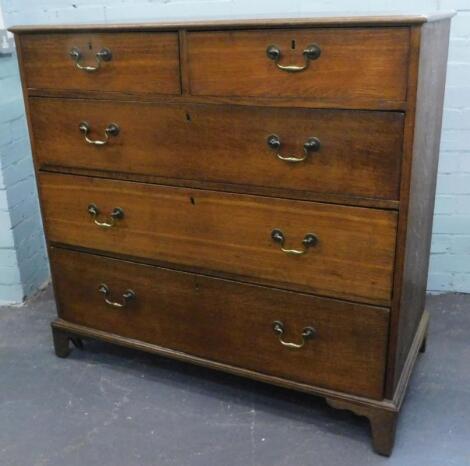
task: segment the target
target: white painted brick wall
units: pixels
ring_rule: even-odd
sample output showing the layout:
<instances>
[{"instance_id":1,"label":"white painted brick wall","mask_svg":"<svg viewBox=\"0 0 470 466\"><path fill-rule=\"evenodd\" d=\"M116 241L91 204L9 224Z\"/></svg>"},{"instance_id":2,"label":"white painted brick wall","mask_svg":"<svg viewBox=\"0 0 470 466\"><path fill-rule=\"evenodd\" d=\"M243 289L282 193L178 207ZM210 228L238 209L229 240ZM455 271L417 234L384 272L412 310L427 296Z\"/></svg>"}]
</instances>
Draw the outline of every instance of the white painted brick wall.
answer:
<instances>
[{"instance_id":1,"label":"white painted brick wall","mask_svg":"<svg viewBox=\"0 0 470 466\"><path fill-rule=\"evenodd\" d=\"M0 304L20 303L48 280L49 274L46 257L43 233L39 212L30 147L27 131L16 57L12 56L0 56Z\"/></svg>"},{"instance_id":2,"label":"white painted brick wall","mask_svg":"<svg viewBox=\"0 0 470 466\"><path fill-rule=\"evenodd\" d=\"M439 0L439 7L443 9L454 9L459 10L452 23L445 105L434 222L433 238L428 289L432 291L455 291L470 292L470 0Z\"/></svg>"},{"instance_id":3,"label":"white painted brick wall","mask_svg":"<svg viewBox=\"0 0 470 466\"><path fill-rule=\"evenodd\" d=\"M100 2L95 0L0 0L3 6L6 24L67 23L105 21L109 22L154 21L169 19L194 19L217 16L222 17L264 15L280 16L308 12L368 12L405 10L426 11L455 9L459 11L452 24L445 106L444 125L441 148L430 273L428 287L430 291L455 291L470 292L470 0L268 0L104 0ZM0 122L0 141L4 131Z\"/></svg>"},{"instance_id":4,"label":"white painted brick wall","mask_svg":"<svg viewBox=\"0 0 470 466\"><path fill-rule=\"evenodd\" d=\"M0 304L15 302L21 302L23 298L23 290L20 275L14 240L7 193L7 183L2 169L3 165L3 157L0 157ZM2 99L0 96L0 148L3 148L5 141L10 140L10 125L2 104ZM10 74L9 68L5 64L6 59L0 57L0 92L8 87L6 84Z\"/></svg>"}]
</instances>

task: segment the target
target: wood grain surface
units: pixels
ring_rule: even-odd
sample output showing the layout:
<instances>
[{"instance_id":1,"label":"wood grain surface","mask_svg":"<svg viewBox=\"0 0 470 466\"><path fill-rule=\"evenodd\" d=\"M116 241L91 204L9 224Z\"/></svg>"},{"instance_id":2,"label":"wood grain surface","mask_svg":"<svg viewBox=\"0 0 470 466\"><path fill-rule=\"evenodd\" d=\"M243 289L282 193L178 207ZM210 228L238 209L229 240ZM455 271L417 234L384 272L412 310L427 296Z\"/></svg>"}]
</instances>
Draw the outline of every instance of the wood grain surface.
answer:
<instances>
[{"instance_id":1,"label":"wood grain surface","mask_svg":"<svg viewBox=\"0 0 470 466\"><path fill-rule=\"evenodd\" d=\"M23 71L27 88L79 90L110 92L158 94L180 94L178 36L176 32L154 33L87 33L38 34L24 35L20 37L24 67ZM102 63L98 71L88 72L77 69L70 55L70 50L75 47L79 48L83 56L82 65L96 66L95 54L103 48L108 48L112 54L112 60Z\"/></svg>"},{"instance_id":2,"label":"wood grain surface","mask_svg":"<svg viewBox=\"0 0 470 466\"><path fill-rule=\"evenodd\" d=\"M302 193L308 191L312 193L379 199L398 200L404 113L384 112L292 109L186 104L164 104L89 100L32 98L30 102L37 161L40 166L92 169L130 174L150 175L184 181L189 180L237 185L255 186ZM86 143L79 127L80 121L87 121L91 128L90 138L104 140L104 129L111 123L119 124L120 133L104 146L95 146ZM309 153L305 162L295 163L280 160L276 155L304 157L304 143L313 136L320 140L320 151ZM270 148L266 141L272 133L280 137L281 145L279 151Z\"/></svg>"},{"instance_id":3,"label":"wood grain surface","mask_svg":"<svg viewBox=\"0 0 470 466\"><path fill-rule=\"evenodd\" d=\"M310 29L239 31L187 32L187 54L190 87L192 95L267 96L274 98L290 96L323 98L341 102L373 99L377 101L401 101L406 99L406 84L409 41L409 32L407 28L376 28L372 29L348 28L342 29ZM307 70L295 74L277 69L275 63L266 56L267 46L276 45L281 50L282 64L303 65L303 51L309 44L317 44L321 49L321 56L310 63Z\"/></svg>"},{"instance_id":4,"label":"wood grain surface","mask_svg":"<svg viewBox=\"0 0 470 466\"><path fill-rule=\"evenodd\" d=\"M385 309L267 288L127 262L76 252L52 248L50 254L56 289L60 317L70 322L114 333L202 357L305 383L378 399L382 397L389 312ZM284 339L299 344L302 330L307 326L313 326L317 334L300 349L292 349L282 346L273 330L272 323L277 320L283 321L285 328ZM101 283L106 283L110 290L110 299L118 301L127 289L133 289L136 298L123 308L114 308L104 302L102 294L96 290Z\"/></svg>"},{"instance_id":5,"label":"wood grain surface","mask_svg":"<svg viewBox=\"0 0 470 466\"><path fill-rule=\"evenodd\" d=\"M42 204L49 241L200 268L208 271L225 272L257 281L273 283L294 289L307 290L323 295L341 297L379 304L388 304L390 300L395 249L395 236L397 216L396 212L225 193L47 173L41 173L40 178ZM286 255L271 237L272 229L281 229L285 236L287 248L301 249L305 235L312 233L318 236L318 244L299 257ZM102 212L99 221L107 221L113 209L118 207L124 210L124 219L116 221L116 227L104 229L95 225L87 209L93 202Z\"/></svg>"}]
</instances>

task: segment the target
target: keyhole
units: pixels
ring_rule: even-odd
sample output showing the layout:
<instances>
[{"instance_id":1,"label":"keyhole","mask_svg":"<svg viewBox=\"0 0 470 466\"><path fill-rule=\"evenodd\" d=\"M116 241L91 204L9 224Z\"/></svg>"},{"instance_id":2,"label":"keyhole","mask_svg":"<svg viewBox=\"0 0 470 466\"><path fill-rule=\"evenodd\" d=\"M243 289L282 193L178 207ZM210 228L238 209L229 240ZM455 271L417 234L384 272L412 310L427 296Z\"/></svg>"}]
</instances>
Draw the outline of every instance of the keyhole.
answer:
<instances>
[{"instance_id":1,"label":"keyhole","mask_svg":"<svg viewBox=\"0 0 470 466\"><path fill-rule=\"evenodd\" d=\"M186 114L186 120L190 122L191 121L191 117L189 113L187 111Z\"/></svg>"},{"instance_id":2,"label":"keyhole","mask_svg":"<svg viewBox=\"0 0 470 466\"><path fill-rule=\"evenodd\" d=\"M195 201L194 197L191 196L190 199L191 204L194 205L195 205Z\"/></svg>"},{"instance_id":3,"label":"keyhole","mask_svg":"<svg viewBox=\"0 0 470 466\"><path fill-rule=\"evenodd\" d=\"M296 42L297 41L293 40L291 42L291 49L294 50L295 50L296 46Z\"/></svg>"},{"instance_id":4,"label":"keyhole","mask_svg":"<svg viewBox=\"0 0 470 466\"><path fill-rule=\"evenodd\" d=\"M89 50L92 50L92 43L90 42L89 41L88 46Z\"/></svg>"}]
</instances>

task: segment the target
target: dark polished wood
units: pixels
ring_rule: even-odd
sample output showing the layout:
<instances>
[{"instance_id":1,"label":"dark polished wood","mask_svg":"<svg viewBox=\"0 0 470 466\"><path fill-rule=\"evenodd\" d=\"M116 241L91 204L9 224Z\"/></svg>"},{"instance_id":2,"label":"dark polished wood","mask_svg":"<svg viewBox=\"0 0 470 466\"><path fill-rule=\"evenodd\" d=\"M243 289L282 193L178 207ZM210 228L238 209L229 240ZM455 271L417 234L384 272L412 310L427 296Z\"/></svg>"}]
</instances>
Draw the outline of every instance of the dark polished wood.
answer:
<instances>
[{"instance_id":1,"label":"dark polished wood","mask_svg":"<svg viewBox=\"0 0 470 466\"><path fill-rule=\"evenodd\" d=\"M342 101L357 101L371 99L379 101L403 101L406 96L406 75L409 44L409 33L407 28L376 29L360 29L353 28L337 30L326 29L217 32L189 32L187 40L189 74L191 95L262 96L274 98L279 96L308 97L336 101L340 106ZM306 70L298 73L291 73L277 69L275 63L266 56L267 46L276 45L281 51L282 65L304 65L303 51L310 44L318 44L321 50L321 56L311 62Z\"/></svg>"},{"instance_id":2,"label":"dark polished wood","mask_svg":"<svg viewBox=\"0 0 470 466\"><path fill-rule=\"evenodd\" d=\"M425 311L422 313L405 362L391 403L378 407L370 403L359 400L330 398L326 398L327 403L331 406L338 409L348 410L360 416L368 417L370 424L374 450L378 453L385 456L390 456L394 445L397 420L406 394L406 391L418 354L423 352L426 344L427 333L429 322L429 313Z\"/></svg>"},{"instance_id":3,"label":"dark polished wood","mask_svg":"<svg viewBox=\"0 0 470 466\"><path fill-rule=\"evenodd\" d=\"M296 381L378 399L382 399L388 324L388 313L386 309L338 301L213 278L59 249L51 248L50 255L58 302L59 316L67 321L216 361ZM303 329L311 325L316 332L312 340L306 340L304 348L296 349L284 347L273 330L273 321L282 321L286 328L285 340L300 344ZM125 306L120 308L107 304L98 289L103 282L110 288L109 299ZM122 296L129 288L135 292L135 298L125 303Z\"/></svg>"},{"instance_id":4,"label":"dark polished wood","mask_svg":"<svg viewBox=\"0 0 470 466\"><path fill-rule=\"evenodd\" d=\"M311 191L300 191L296 189L290 189L275 187L266 187L262 186L215 182L200 180L190 180L178 178L169 178L145 174L129 174L122 172L92 169L88 168L79 168L49 165L44 165L41 171L47 172L68 174L101 178L129 181L136 181L144 183L174 186L179 186L198 189L207 189L217 191L252 194L268 197L313 201L328 203L364 207L369 207L395 211L399 210L400 201L396 200L362 197L357 197L345 194L333 193L322 193Z\"/></svg>"},{"instance_id":5,"label":"dark polished wood","mask_svg":"<svg viewBox=\"0 0 470 466\"><path fill-rule=\"evenodd\" d=\"M395 409L377 409L366 404L352 402L345 400L341 400L330 398L326 398L327 403L332 407L336 409L347 410L351 411L357 415L367 417L370 423L372 437L374 450L378 453L385 456L389 456L393 448L395 436L398 413Z\"/></svg>"},{"instance_id":6,"label":"dark polished wood","mask_svg":"<svg viewBox=\"0 0 470 466\"><path fill-rule=\"evenodd\" d=\"M282 387L324 397L329 405L338 409L349 410L361 416L367 417L370 421L374 449L378 453L385 456L390 456L394 445L396 422L403 403L407 388L418 353L418 349L422 344L429 316L425 311L423 315L418 329L395 395L392 400L385 399L379 400L355 396L316 386L309 385L286 379L214 361L133 339L69 322L59 318L52 322L53 332L58 330L71 338L78 337L97 339L126 347L137 349L182 361L187 362L268 383Z\"/></svg>"},{"instance_id":7,"label":"dark polished wood","mask_svg":"<svg viewBox=\"0 0 470 466\"><path fill-rule=\"evenodd\" d=\"M172 30L219 30L242 29L258 29L303 27L310 28L314 26L342 27L359 26L392 26L419 25L426 23L439 21L452 17L455 13L442 11L417 14L403 13L397 12L393 14L367 15L361 13L353 15L350 11L346 16L337 13L329 14L317 14L307 13L302 16L298 13L295 17L284 14L282 18L263 15L257 18L245 18L235 16L231 19L227 19L226 15L217 19L212 15L205 19L178 21L170 21L127 23L96 22L92 24L62 24L20 25L14 26L8 29L15 34L33 33L84 32L159 31Z\"/></svg>"},{"instance_id":8,"label":"dark polished wood","mask_svg":"<svg viewBox=\"0 0 470 466\"><path fill-rule=\"evenodd\" d=\"M42 209L60 318L52 323L56 354L67 357L70 344L81 347L81 338L95 338L325 397L330 405L369 417L375 451L386 456L392 452L397 419L418 354L425 349L429 315L423 311L429 252L450 19L452 13L431 15L297 18L148 24L17 27L15 32ZM113 59L101 61L99 71L79 71L69 52L74 45L84 53L80 65L94 65L96 51L109 46ZM86 143L78 125L86 120L90 139L105 139L104 129L113 122L119 127L100 148ZM284 162L276 156L305 156L303 145L309 137L318 137L321 146L310 144L306 162ZM305 250L302 256L287 256L280 248ZM305 65L305 71L285 71L276 66ZM302 348L285 347L279 337ZM115 225L100 228L94 221ZM307 60L302 52L312 44Z\"/></svg>"},{"instance_id":9,"label":"dark polished wood","mask_svg":"<svg viewBox=\"0 0 470 466\"><path fill-rule=\"evenodd\" d=\"M345 297L359 301L385 305L390 303L397 217L395 212L216 192L55 174L41 173L40 177L42 205L45 216L45 227L50 241L105 251L193 266L214 271L218 270L249 278L262 283L273 283L297 290L307 290L326 296ZM318 244L307 249L305 255L298 257L285 254L271 236L273 229L280 229L286 236L285 248L302 250L305 235L312 233L318 236ZM90 204L95 204L102 213L98 221L109 221L109 215L114 208L121 208L125 215L111 228L101 228L95 224L87 209Z\"/></svg>"},{"instance_id":10,"label":"dark polished wood","mask_svg":"<svg viewBox=\"0 0 470 466\"><path fill-rule=\"evenodd\" d=\"M403 170L404 181L400 196L404 201L400 213L397 239L398 261L395 268L395 288L392 323L390 339L388 396L393 396L425 307L425 297L427 284L438 164L447 61L450 20L424 24L416 38L419 42L419 57L412 72L415 80L416 105L412 114L414 118L407 123L411 127L405 138L405 158L408 162Z\"/></svg>"},{"instance_id":11,"label":"dark polished wood","mask_svg":"<svg viewBox=\"0 0 470 466\"><path fill-rule=\"evenodd\" d=\"M45 89L90 90L110 92L169 94L180 94L178 34L169 32L152 34L152 33L132 33L110 34L105 33L37 34L21 36L21 46L27 87ZM69 53L74 48L79 49L83 57L81 65L96 66L95 54L103 48L109 49L112 54L111 60L102 62L99 69L93 72L89 72L77 69Z\"/></svg>"},{"instance_id":12,"label":"dark polished wood","mask_svg":"<svg viewBox=\"0 0 470 466\"><path fill-rule=\"evenodd\" d=\"M65 332L61 330L56 328L52 328L53 340L55 353L58 357L62 358L66 358L70 353L70 336Z\"/></svg>"},{"instance_id":13,"label":"dark polished wood","mask_svg":"<svg viewBox=\"0 0 470 466\"><path fill-rule=\"evenodd\" d=\"M127 102L32 98L31 103L33 133L38 146L36 156L40 167L74 167L124 173L153 175L165 178L255 186L295 191L376 199L398 200L403 127L403 114L392 112L373 112L322 110L277 109L201 105L155 104ZM91 128L90 138L101 140L105 138L105 128L114 121L121 131L104 146L88 145L78 127L81 121L87 121ZM312 136L319 140L319 150L305 152L304 145ZM281 143L279 149L271 149L267 143L269 135L277 135ZM280 160L277 156L306 157L304 162L291 162Z\"/></svg>"},{"instance_id":14,"label":"dark polished wood","mask_svg":"<svg viewBox=\"0 0 470 466\"><path fill-rule=\"evenodd\" d=\"M125 92L93 91L94 90L40 89L31 88L25 90L25 95L32 97L40 97L112 100L136 102L143 102L191 104L229 105L266 107L273 108L303 108L367 110L404 111L408 110L408 101L380 101L364 98L359 101L342 101L339 105L337 101L312 96L304 98L280 96L275 99L270 97L228 96L201 96L191 95L187 93L179 95L167 95L150 93L142 94L129 94ZM182 65L181 70L188 69ZM188 78L186 74L183 78Z\"/></svg>"}]
</instances>

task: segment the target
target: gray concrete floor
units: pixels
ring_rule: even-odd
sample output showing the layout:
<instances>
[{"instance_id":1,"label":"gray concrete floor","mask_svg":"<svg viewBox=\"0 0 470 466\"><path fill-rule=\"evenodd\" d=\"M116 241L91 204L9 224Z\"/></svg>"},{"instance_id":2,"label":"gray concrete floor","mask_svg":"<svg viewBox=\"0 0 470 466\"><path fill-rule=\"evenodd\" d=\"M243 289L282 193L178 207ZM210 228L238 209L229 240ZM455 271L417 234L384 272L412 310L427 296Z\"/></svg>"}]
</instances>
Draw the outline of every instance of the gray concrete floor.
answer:
<instances>
[{"instance_id":1,"label":"gray concrete floor","mask_svg":"<svg viewBox=\"0 0 470 466\"><path fill-rule=\"evenodd\" d=\"M74 350L68 359L57 359L53 353L49 322L54 317L55 307L50 288L21 308L0 308L0 466L7 466L109 466L187 466L271 466L374 465L427 466L470 465L470 295L433 296L428 300L432 318L427 352L419 358L399 423L395 450L390 460L377 456L371 450L367 421L349 413L328 408L322 399L305 395L99 342L88 342L84 351Z\"/></svg>"}]
</instances>

